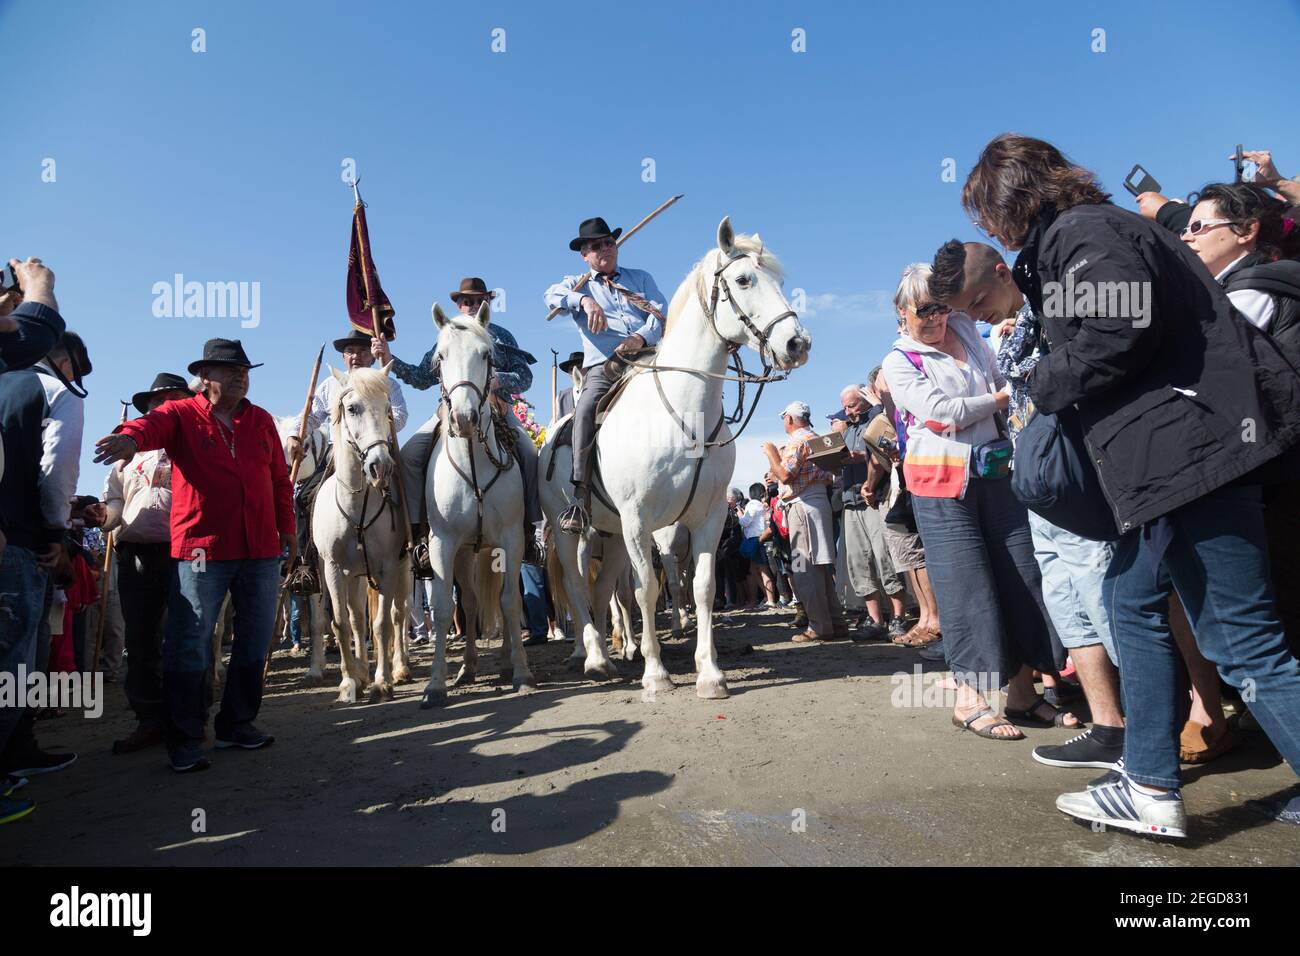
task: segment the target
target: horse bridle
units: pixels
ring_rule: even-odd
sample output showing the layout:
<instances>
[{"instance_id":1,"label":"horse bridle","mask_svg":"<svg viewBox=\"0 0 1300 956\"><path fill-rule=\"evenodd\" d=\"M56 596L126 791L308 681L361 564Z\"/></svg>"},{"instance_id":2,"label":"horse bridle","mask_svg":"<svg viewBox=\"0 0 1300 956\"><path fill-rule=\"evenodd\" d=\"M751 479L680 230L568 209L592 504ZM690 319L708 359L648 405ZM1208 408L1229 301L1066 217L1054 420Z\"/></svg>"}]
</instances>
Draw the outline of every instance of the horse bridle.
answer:
<instances>
[{"instance_id":1,"label":"horse bridle","mask_svg":"<svg viewBox=\"0 0 1300 956\"><path fill-rule=\"evenodd\" d=\"M747 253L740 253L731 256L715 270L709 304L701 303L715 333L729 345L728 351L734 355L744 343L733 343L717 329L716 314L719 301L728 302L736 316L758 342L760 359L763 364L763 376L767 376L776 363L768 363L768 355L772 354L768 334L776 324L788 317L798 317L796 312L789 310L779 314L760 330L736 301L723 274L733 263L749 258Z\"/></svg>"},{"instance_id":2,"label":"horse bridle","mask_svg":"<svg viewBox=\"0 0 1300 956\"><path fill-rule=\"evenodd\" d=\"M387 485L381 489L381 503L376 513L369 521L365 520L372 484L367 481L364 486L361 512L355 523L339 501L337 492L340 485L345 486L340 475L336 471L334 495L335 504L340 513L353 528L363 559L363 565L368 585L378 591L378 586L371 573L365 537L365 532L374 525L385 510L389 511L392 530L397 529L395 508ZM347 444L353 449L363 466L370 451L376 447L389 444L388 437L370 443L363 450L347 425L346 411L342 406L353 389L348 386L339 396L340 423Z\"/></svg>"},{"instance_id":3,"label":"horse bridle","mask_svg":"<svg viewBox=\"0 0 1300 956\"><path fill-rule=\"evenodd\" d=\"M484 498L502 474L513 466L514 456L510 446L503 441L502 461L495 456L484 425L484 408L487 404L494 370L494 363L489 353L483 386L467 379L461 380L448 387L444 383L439 405L445 406L445 419L449 437L463 438L467 443L469 475L461 468L451 454L449 440L444 444L446 458L453 469L472 489L476 503L476 533L473 550L476 555L482 548L483 538ZM471 390L478 398L476 408L478 421L474 431L468 435L459 434L452 414L451 395L457 389L463 387ZM485 487L479 488L473 444L476 439L482 443L488 459L497 471ZM435 376L441 380L441 357L434 365ZM487 422L494 421L492 409L488 406Z\"/></svg>"}]
</instances>

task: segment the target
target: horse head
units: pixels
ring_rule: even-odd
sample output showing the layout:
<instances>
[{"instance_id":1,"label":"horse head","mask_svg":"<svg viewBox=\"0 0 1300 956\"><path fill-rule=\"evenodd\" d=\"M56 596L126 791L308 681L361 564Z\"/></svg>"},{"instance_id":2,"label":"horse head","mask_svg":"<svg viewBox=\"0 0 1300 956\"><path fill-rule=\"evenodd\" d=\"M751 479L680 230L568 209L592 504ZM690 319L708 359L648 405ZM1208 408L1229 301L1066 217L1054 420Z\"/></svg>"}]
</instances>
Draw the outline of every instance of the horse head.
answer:
<instances>
[{"instance_id":1,"label":"horse head","mask_svg":"<svg viewBox=\"0 0 1300 956\"><path fill-rule=\"evenodd\" d=\"M701 283L711 283L705 310L713 311L713 322L718 334L732 344L746 344L777 368L785 370L796 368L808 362L812 337L801 324L782 291L783 275L779 261L766 249L758 235L735 234L728 216L723 218L717 231L717 248L706 257L708 275L701 275Z\"/></svg>"},{"instance_id":2,"label":"horse head","mask_svg":"<svg viewBox=\"0 0 1300 956\"><path fill-rule=\"evenodd\" d=\"M493 372L494 344L487 330L490 319L489 305L484 301L475 317L458 316L448 317L436 303L433 307L433 319L439 333L434 362L438 369L442 390L442 401L447 407L451 433L459 437L472 437L490 416L488 404Z\"/></svg>"},{"instance_id":3,"label":"horse head","mask_svg":"<svg viewBox=\"0 0 1300 956\"><path fill-rule=\"evenodd\" d=\"M367 480L378 489L386 487L396 467L390 448L390 394L387 374L390 363L378 368L357 368L345 375L331 368L331 374L340 385L334 396L330 409L336 454L353 454L360 462Z\"/></svg>"}]
</instances>

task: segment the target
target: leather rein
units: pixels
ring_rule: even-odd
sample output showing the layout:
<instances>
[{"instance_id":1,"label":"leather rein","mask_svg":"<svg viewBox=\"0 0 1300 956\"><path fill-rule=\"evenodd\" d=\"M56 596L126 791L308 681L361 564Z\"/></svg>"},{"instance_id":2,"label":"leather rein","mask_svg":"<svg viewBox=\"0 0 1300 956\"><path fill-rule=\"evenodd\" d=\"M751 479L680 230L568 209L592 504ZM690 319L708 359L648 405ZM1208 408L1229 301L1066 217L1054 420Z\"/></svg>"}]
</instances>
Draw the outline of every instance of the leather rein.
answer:
<instances>
[{"instance_id":1,"label":"leather rein","mask_svg":"<svg viewBox=\"0 0 1300 956\"><path fill-rule=\"evenodd\" d=\"M363 565L368 585L375 590L379 588L371 572L365 533L387 509L392 530L397 531L395 507L387 485L380 490L381 500L375 515L367 521L365 517L372 488L371 482L366 482L363 489L356 489L346 486L336 468L335 475L334 501L338 510L352 528L363 557ZM346 416L343 412L342 403L353 389L346 388L339 397L340 413L340 423L346 442L352 449L363 467L369 451L377 446L390 444L387 438L372 442L363 449L348 428ZM362 490L363 497L360 515L355 521L338 499L339 485L354 493Z\"/></svg>"},{"instance_id":2,"label":"leather rein","mask_svg":"<svg viewBox=\"0 0 1300 956\"><path fill-rule=\"evenodd\" d=\"M495 412L488 403L494 364L489 355L483 386L468 379L443 387L439 405L445 406L444 420L447 430L446 440L444 444L445 457L453 469L472 489L476 504L476 530L473 548L475 555L482 549L483 537L484 499L501 475L513 467L515 455L511 446L496 435L503 452L500 460L493 454L492 443L483 426L485 405L488 411L486 421L495 422ZM476 407L478 422L476 429L468 435L459 435L452 418L450 399L455 390L464 387L477 395ZM477 440L482 443L487 457L496 470L486 486L479 487L473 443ZM458 465L450 450L452 437L465 438L469 463L469 475ZM434 366L435 375L441 381L441 358Z\"/></svg>"}]
</instances>

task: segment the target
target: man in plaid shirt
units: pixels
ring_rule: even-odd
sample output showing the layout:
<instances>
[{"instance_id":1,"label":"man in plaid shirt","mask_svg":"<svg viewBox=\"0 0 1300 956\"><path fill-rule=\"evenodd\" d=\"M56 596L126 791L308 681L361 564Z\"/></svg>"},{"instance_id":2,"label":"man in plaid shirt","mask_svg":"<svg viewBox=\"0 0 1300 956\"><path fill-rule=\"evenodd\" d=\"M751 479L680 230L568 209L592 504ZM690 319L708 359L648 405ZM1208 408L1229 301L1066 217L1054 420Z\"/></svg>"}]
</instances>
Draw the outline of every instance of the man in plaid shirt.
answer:
<instances>
[{"instance_id":1,"label":"man in plaid shirt","mask_svg":"<svg viewBox=\"0 0 1300 956\"><path fill-rule=\"evenodd\" d=\"M847 638L849 634L834 582L836 554L832 512L828 491L835 478L810 460L808 440L816 435L809 426L810 410L806 402L791 402L782 413L782 420L790 441L783 454L769 441L762 446L771 466L770 471L781 483L781 499L786 502L791 552L791 577L795 592L808 618L808 627L793 636L792 640L798 643Z\"/></svg>"}]
</instances>

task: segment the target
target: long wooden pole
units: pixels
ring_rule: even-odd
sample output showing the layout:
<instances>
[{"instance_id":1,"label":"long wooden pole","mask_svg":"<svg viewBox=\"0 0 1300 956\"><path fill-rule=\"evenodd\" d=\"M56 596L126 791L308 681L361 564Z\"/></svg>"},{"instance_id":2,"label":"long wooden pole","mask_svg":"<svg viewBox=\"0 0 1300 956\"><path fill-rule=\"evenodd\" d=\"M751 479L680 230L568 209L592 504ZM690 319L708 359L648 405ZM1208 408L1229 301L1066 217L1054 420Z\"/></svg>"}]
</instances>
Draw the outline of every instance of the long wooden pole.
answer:
<instances>
[{"instance_id":1,"label":"long wooden pole","mask_svg":"<svg viewBox=\"0 0 1300 956\"><path fill-rule=\"evenodd\" d=\"M313 366L309 387L302 411L297 435L299 449L303 447L312 403L322 362L325 345L323 342ZM291 463L289 476L291 495L295 493L297 478L302 458L300 455ZM273 652L275 638L274 633L264 661L263 684L269 672L269 665ZM277 599L277 607L281 606L289 581L289 574L286 574L285 580L282 584ZM296 535L296 518L297 510L295 502L294 506ZM313 635L313 640L320 640L319 635ZM304 555L298 555L298 560L302 560Z\"/></svg>"},{"instance_id":2,"label":"long wooden pole","mask_svg":"<svg viewBox=\"0 0 1300 956\"><path fill-rule=\"evenodd\" d=\"M615 243L619 247L647 224L680 199L685 197L683 193L670 198L621 236ZM590 278L590 271L581 277L575 284L573 291L578 291L586 285ZM556 307L547 314L546 321L550 321L561 311L561 307Z\"/></svg>"},{"instance_id":3,"label":"long wooden pole","mask_svg":"<svg viewBox=\"0 0 1300 956\"><path fill-rule=\"evenodd\" d=\"M558 417L558 352L552 348L553 360L551 380L551 388L552 410L551 421L554 422Z\"/></svg>"},{"instance_id":4,"label":"long wooden pole","mask_svg":"<svg viewBox=\"0 0 1300 956\"><path fill-rule=\"evenodd\" d=\"M116 529L107 535L100 584L99 612L96 639L90 672L94 673L98 672L107 612L107 603L110 585L111 564L116 538ZM120 418L120 424L126 423L129 403L122 402L122 410Z\"/></svg>"}]
</instances>

